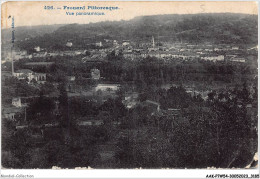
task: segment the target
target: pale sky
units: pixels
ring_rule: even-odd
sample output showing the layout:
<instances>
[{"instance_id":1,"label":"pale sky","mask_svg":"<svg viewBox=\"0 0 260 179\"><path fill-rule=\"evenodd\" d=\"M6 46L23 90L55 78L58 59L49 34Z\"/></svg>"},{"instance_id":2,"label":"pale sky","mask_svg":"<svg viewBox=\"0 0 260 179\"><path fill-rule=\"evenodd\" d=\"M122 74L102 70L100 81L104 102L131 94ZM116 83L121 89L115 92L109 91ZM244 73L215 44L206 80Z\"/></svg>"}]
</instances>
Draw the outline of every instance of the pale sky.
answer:
<instances>
[{"instance_id":1,"label":"pale sky","mask_svg":"<svg viewBox=\"0 0 260 179\"><path fill-rule=\"evenodd\" d=\"M29 26L40 25L63 24L69 24L73 23L86 24L90 22L108 21L128 20L137 16L167 14L184 14L207 13L223 13L227 12L232 13L258 14L257 2L242 1L232 2L230 1L226 2L220 1L216 2L210 1L212 2L191 2L171 2L167 1L161 2L138 2L134 1L130 2L124 2L120 1L114 2L109 1L103 2L70 2L66 1L62 2L58 1L54 2L25 2L7 2L1 5L1 24L2 28L10 28L12 20L8 16L14 16L14 20L15 26ZM83 15L79 16L73 15L72 16L66 15L66 12L87 12L103 12L106 14L102 16L90 15ZM103 7L108 6L119 7L119 10L88 10L88 6L94 6ZM64 10L62 6L68 6L72 7L85 6L86 10ZM56 10L45 10L43 6L53 6ZM59 11L58 7L62 8Z\"/></svg>"}]
</instances>

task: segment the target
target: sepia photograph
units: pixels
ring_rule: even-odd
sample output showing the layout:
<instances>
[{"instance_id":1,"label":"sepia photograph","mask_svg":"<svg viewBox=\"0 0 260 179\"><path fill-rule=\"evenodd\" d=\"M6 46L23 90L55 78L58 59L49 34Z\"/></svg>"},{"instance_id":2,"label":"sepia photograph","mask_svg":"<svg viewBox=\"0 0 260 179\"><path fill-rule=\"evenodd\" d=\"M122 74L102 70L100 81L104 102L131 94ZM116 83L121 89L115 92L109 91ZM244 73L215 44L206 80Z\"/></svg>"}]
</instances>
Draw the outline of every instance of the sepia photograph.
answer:
<instances>
[{"instance_id":1,"label":"sepia photograph","mask_svg":"<svg viewBox=\"0 0 260 179\"><path fill-rule=\"evenodd\" d=\"M1 169L8 169L164 169L258 169L258 5L256 1L165 2L109 1L105 2L93 1L72 2L68 1L39 1L35 2L23 1L12 1L1 3ZM259 178L259 170L256 175L247 175L252 178Z\"/></svg>"}]
</instances>

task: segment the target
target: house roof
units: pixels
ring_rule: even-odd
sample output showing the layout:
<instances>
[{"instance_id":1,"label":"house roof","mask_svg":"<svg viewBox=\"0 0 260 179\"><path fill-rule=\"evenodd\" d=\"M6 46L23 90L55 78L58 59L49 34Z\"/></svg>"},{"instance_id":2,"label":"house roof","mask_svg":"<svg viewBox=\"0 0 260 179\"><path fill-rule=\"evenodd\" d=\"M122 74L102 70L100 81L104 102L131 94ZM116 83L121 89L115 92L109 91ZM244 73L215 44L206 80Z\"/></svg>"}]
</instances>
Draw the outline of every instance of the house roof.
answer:
<instances>
[{"instance_id":1,"label":"house roof","mask_svg":"<svg viewBox=\"0 0 260 179\"><path fill-rule=\"evenodd\" d=\"M29 63L25 63L25 65L50 65L55 63L53 62L27 62Z\"/></svg>"},{"instance_id":2,"label":"house roof","mask_svg":"<svg viewBox=\"0 0 260 179\"><path fill-rule=\"evenodd\" d=\"M231 58L231 60L247 60L245 58L241 57L235 57Z\"/></svg>"},{"instance_id":3,"label":"house roof","mask_svg":"<svg viewBox=\"0 0 260 179\"><path fill-rule=\"evenodd\" d=\"M154 101L148 100L146 100L145 103L151 104L159 106L160 104Z\"/></svg>"},{"instance_id":4,"label":"house roof","mask_svg":"<svg viewBox=\"0 0 260 179\"><path fill-rule=\"evenodd\" d=\"M21 100L21 98L19 97L17 98L12 98L12 102L17 102Z\"/></svg>"},{"instance_id":5,"label":"house roof","mask_svg":"<svg viewBox=\"0 0 260 179\"><path fill-rule=\"evenodd\" d=\"M98 84L97 87L119 87L121 85L117 84Z\"/></svg>"},{"instance_id":6,"label":"house roof","mask_svg":"<svg viewBox=\"0 0 260 179\"><path fill-rule=\"evenodd\" d=\"M101 71L95 68L90 70L92 71L90 72L98 73Z\"/></svg>"},{"instance_id":7,"label":"house roof","mask_svg":"<svg viewBox=\"0 0 260 179\"><path fill-rule=\"evenodd\" d=\"M16 73L33 73L33 71L28 69L19 69L21 70L17 70Z\"/></svg>"},{"instance_id":8,"label":"house roof","mask_svg":"<svg viewBox=\"0 0 260 179\"><path fill-rule=\"evenodd\" d=\"M84 126L93 125L100 125L104 123L104 121L102 120L87 120L83 121L78 121L77 124L80 125Z\"/></svg>"},{"instance_id":9,"label":"house roof","mask_svg":"<svg viewBox=\"0 0 260 179\"><path fill-rule=\"evenodd\" d=\"M3 114L17 113L22 112L22 109L20 108L13 107L9 107L7 108L3 108L2 111Z\"/></svg>"}]
</instances>

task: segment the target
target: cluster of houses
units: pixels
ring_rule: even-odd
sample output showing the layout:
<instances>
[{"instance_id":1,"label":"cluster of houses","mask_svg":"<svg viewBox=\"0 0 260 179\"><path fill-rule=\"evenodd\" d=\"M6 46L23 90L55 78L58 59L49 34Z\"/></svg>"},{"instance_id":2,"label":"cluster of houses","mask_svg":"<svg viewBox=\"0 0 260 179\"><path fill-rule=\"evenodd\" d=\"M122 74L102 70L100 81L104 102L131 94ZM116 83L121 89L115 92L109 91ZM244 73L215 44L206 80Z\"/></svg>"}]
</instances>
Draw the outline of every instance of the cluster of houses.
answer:
<instances>
[{"instance_id":1,"label":"cluster of houses","mask_svg":"<svg viewBox=\"0 0 260 179\"><path fill-rule=\"evenodd\" d=\"M239 57L241 56L239 54L235 55L231 58L230 59L228 55L222 55L220 49L216 48L214 50L212 49L194 49L176 48L178 47L171 48L162 47L158 48L154 48L140 49L141 48L135 49L131 49L122 50L123 55L126 59L130 59L132 60L145 58L150 57L155 57L161 59L172 59L191 60L198 59L208 61L212 61L214 62L221 61L240 62L244 63L247 60L243 57Z\"/></svg>"},{"instance_id":2,"label":"cluster of houses","mask_svg":"<svg viewBox=\"0 0 260 179\"><path fill-rule=\"evenodd\" d=\"M20 80L28 80L28 84L29 83L33 82L33 80L39 84L44 84L46 81L46 73L38 73L31 71L33 70L25 69L20 69L13 73L13 76Z\"/></svg>"},{"instance_id":3,"label":"cluster of houses","mask_svg":"<svg viewBox=\"0 0 260 179\"><path fill-rule=\"evenodd\" d=\"M102 49L98 50L92 50L88 51L90 52L90 55L88 56L83 57L82 59L82 63L93 62L100 62L104 61L105 57L107 57L107 53L109 53L109 51L107 50Z\"/></svg>"},{"instance_id":4,"label":"cluster of houses","mask_svg":"<svg viewBox=\"0 0 260 179\"><path fill-rule=\"evenodd\" d=\"M130 92L132 93L126 93L124 99L123 98L122 102L128 110L129 109L130 109L134 107L138 104L138 100L139 94L135 92Z\"/></svg>"},{"instance_id":5,"label":"cluster of houses","mask_svg":"<svg viewBox=\"0 0 260 179\"><path fill-rule=\"evenodd\" d=\"M135 60L139 60L143 58L151 57L155 57L161 59L177 59L188 60L199 59L207 61L211 61L215 62L220 61L226 61L244 63L248 60L242 56L243 52L250 50L253 48L248 49L235 45L227 45L219 44L221 45L202 44L196 45L185 43L175 43L173 44L165 42L156 44L153 37L152 38L151 42L133 42L129 40L123 40L119 41L112 39L104 39L91 44L94 48L88 49L89 55L86 55L87 50L83 49L73 49L73 43L69 40L64 46L69 47L61 51L48 52L44 49L38 46L34 46L35 53L29 55L24 51L17 51L13 52L13 56L11 58L11 54L7 54L7 60L12 58L16 60L23 58L43 57L58 56L72 56L83 55L82 62L105 60L106 55L114 51L117 56L121 52L125 59Z\"/></svg>"},{"instance_id":6,"label":"cluster of houses","mask_svg":"<svg viewBox=\"0 0 260 179\"><path fill-rule=\"evenodd\" d=\"M11 105L2 109L2 114L3 118L7 118L6 119L14 121L24 113L25 108L27 105L26 103L22 103L22 99L19 97L14 97L13 99L12 97L12 101Z\"/></svg>"},{"instance_id":7,"label":"cluster of houses","mask_svg":"<svg viewBox=\"0 0 260 179\"><path fill-rule=\"evenodd\" d=\"M95 80L99 80L100 78L100 70L99 70L95 68L93 69L91 69L91 78Z\"/></svg>"},{"instance_id":8,"label":"cluster of houses","mask_svg":"<svg viewBox=\"0 0 260 179\"><path fill-rule=\"evenodd\" d=\"M132 42L128 40L124 40L120 43L114 39L113 47L108 49L104 52L110 52L115 49L115 54L118 55L120 51L126 59L136 60L149 57L155 57L161 59L179 59L186 60L199 59L207 61L211 61L215 62L220 61L242 62L242 63L246 62L246 59L240 55L241 51L248 50L238 46L226 45L213 45L209 44L201 45L195 45L184 43L185 44L180 43L176 44L164 43L164 45L160 44L160 46L155 44L153 36L150 43L143 42L139 43ZM234 59L229 57L230 54L233 55ZM229 55L222 55L224 54L229 54ZM108 41L110 40L105 40Z\"/></svg>"},{"instance_id":9,"label":"cluster of houses","mask_svg":"<svg viewBox=\"0 0 260 179\"><path fill-rule=\"evenodd\" d=\"M112 92L110 91L116 92L120 87L120 85L118 84L98 84L95 88L96 93L98 91L109 91Z\"/></svg>"},{"instance_id":10,"label":"cluster of houses","mask_svg":"<svg viewBox=\"0 0 260 179\"><path fill-rule=\"evenodd\" d=\"M46 73L36 73L29 69L21 69L14 71L14 67L12 62L12 72L10 76L7 77L11 77L11 76L16 78L19 80L25 80L29 83L27 84L44 84L46 81ZM3 118L4 118L15 121L18 118L16 117L21 117L21 115L25 112L26 114L26 108L27 104L23 102L21 97L13 97L12 100L11 106L6 106L2 108L2 112ZM38 62L30 62L34 64L27 64L30 65L35 65L35 63L37 64Z\"/></svg>"}]
</instances>

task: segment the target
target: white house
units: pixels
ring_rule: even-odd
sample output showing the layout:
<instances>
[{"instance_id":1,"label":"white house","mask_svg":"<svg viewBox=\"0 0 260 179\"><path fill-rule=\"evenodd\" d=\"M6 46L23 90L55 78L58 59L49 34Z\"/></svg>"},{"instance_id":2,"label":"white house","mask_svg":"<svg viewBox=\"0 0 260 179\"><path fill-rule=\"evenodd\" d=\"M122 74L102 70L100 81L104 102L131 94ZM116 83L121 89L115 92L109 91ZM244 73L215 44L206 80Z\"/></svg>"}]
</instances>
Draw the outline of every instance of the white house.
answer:
<instances>
[{"instance_id":1,"label":"white house","mask_svg":"<svg viewBox=\"0 0 260 179\"><path fill-rule=\"evenodd\" d=\"M130 42L128 41L123 41L122 46L126 46L130 45Z\"/></svg>"},{"instance_id":2,"label":"white house","mask_svg":"<svg viewBox=\"0 0 260 179\"><path fill-rule=\"evenodd\" d=\"M38 46L33 49L37 52L40 52L41 48Z\"/></svg>"},{"instance_id":3,"label":"white house","mask_svg":"<svg viewBox=\"0 0 260 179\"><path fill-rule=\"evenodd\" d=\"M231 58L230 61L235 62L245 63L246 62L245 58L241 58L235 57L236 58Z\"/></svg>"},{"instance_id":4,"label":"white house","mask_svg":"<svg viewBox=\"0 0 260 179\"><path fill-rule=\"evenodd\" d=\"M67 42L66 45L68 47L72 47L73 43L71 42Z\"/></svg>"},{"instance_id":5,"label":"white house","mask_svg":"<svg viewBox=\"0 0 260 179\"><path fill-rule=\"evenodd\" d=\"M67 80L71 82L71 81L75 81L76 77L75 79L75 76L67 76Z\"/></svg>"},{"instance_id":6,"label":"white house","mask_svg":"<svg viewBox=\"0 0 260 179\"><path fill-rule=\"evenodd\" d=\"M95 87L95 91L101 90L102 91L108 91L106 90L117 91L119 89L120 85L116 84L99 84Z\"/></svg>"},{"instance_id":7,"label":"white house","mask_svg":"<svg viewBox=\"0 0 260 179\"><path fill-rule=\"evenodd\" d=\"M213 62L220 61L224 61L224 55L220 55L216 56L211 56L201 57L201 59L209 61L215 61Z\"/></svg>"},{"instance_id":8,"label":"white house","mask_svg":"<svg viewBox=\"0 0 260 179\"><path fill-rule=\"evenodd\" d=\"M101 79L100 78L100 70L99 70L95 68L91 70L91 75L92 79L97 80Z\"/></svg>"},{"instance_id":9,"label":"white house","mask_svg":"<svg viewBox=\"0 0 260 179\"><path fill-rule=\"evenodd\" d=\"M114 46L117 46L118 44L117 40L114 40L113 43Z\"/></svg>"},{"instance_id":10,"label":"white house","mask_svg":"<svg viewBox=\"0 0 260 179\"><path fill-rule=\"evenodd\" d=\"M232 50L239 50L239 47L238 46L234 46L233 45Z\"/></svg>"},{"instance_id":11,"label":"white house","mask_svg":"<svg viewBox=\"0 0 260 179\"><path fill-rule=\"evenodd\" d=\"M16 107L22 107L21 98L19 97L17 98L12 98L12 105Z\"/></svg>"},{"instance_id":12,"label":"white house","mask_svg":"<svg viewBox=\"0 0 260 179\"><path fill-rule=\"evenodd\" d=\"M29 82L31 82L31 80L35 79L37 83L42 84L44 84L46 81L46 74L44 73L33 73L30 79L29 78Z\"/></svg>"},{"instance_id":13,"label":"white house","mask_svg":"<svg viewBox=\"0 0 260 179\"><path fill-rule=\"evenodd\" d=\"M99 126L104 124L104 121L102 120L88 120L86 121L79 121L78 120L77 125L82 126Z\"/></svg>"},{"instance_id":14,"label":"white house","mask_svg":"<svg viewBox=\"0 0 260 179\"><path fill-rule=\"evenodd\" d=\"M9 120L15 120L17 115L18 115L22 112L22 108L8 107L10 108L3 108L2 113L2 117L5 118Z\"/></svg>"},{"instance_id":15,"label":"white house","mask_svg":"<svg viewBox=\"0 0 260 179\"><path fill-rule=\"evenodd\" d=\"M102 47L102 45L103 47L102 42L98 42L94 44L98 47Z\"/></svg>"},{"instance_id":16,"label":"white house","mask_svg":"<svg viewBox=\"0 0 260 179\"><path fill-rule=\"evenodd\" d=\"M33 73L34 72L28 69L19 69L21 70L17 70L17 71L13 73L13 77L14 76L19 79L25 79L30 77Z\"/></svg>"}]
</instances>

